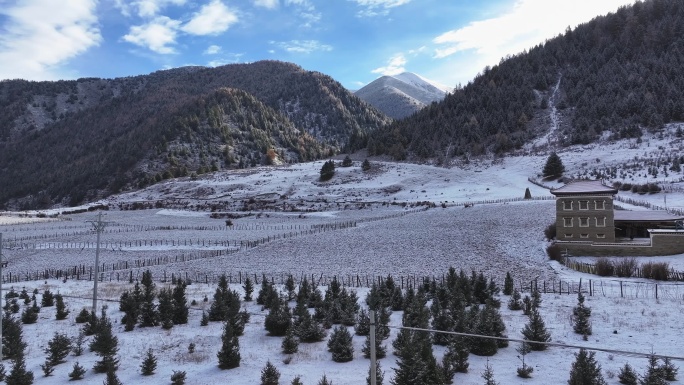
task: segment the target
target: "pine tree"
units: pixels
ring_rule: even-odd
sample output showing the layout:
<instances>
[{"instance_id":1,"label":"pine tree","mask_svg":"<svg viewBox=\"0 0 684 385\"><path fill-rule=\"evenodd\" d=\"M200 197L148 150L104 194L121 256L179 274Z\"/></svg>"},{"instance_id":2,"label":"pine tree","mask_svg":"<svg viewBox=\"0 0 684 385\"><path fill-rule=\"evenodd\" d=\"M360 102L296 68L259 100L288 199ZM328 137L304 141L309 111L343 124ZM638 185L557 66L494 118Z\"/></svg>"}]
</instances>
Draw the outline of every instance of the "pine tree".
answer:
<instances>
[{"instance_id":1,"label":"pine tree","mask_svg":"<svg viewBox=\"0 0 684 385\"><path fill-rule=\"evenodd\" d=\"M518 357L522 363L522 367L517 368L517 375L522 378L530 378L533 371L533 367L527 365L525 361L525 357L531 350L530 345L524 342L515 350L519 353Z\"/></svg>"},{"instance_id":2,"label":"pine tree","mask_svg":"<svg viewBox=\"0 0 684 385\"><path fill-rule=\"evenodd\" d=\"M365 159L362 164L362 170L365 171L369 171L371 169L371 165L367 158Z\"/></svg>"},{"instance_id":3,"label":"pine tree","mask_svg":"<svg viewBox=\"0 0 684 385\"><path fill-rule=\"evenodd\" d=\"M55 332L54 336L48 343L48 347L43 351L49 356L45 359L52 367L59 364L65 362L65 358L69 355L72 345L70 338L63 334Z\"/></svg>"},{"instance_id":4,"label":"pine tree","mask_svg":"<svg viewBox=\"0 0 684 385\"><path fill-rule=\"evenodd\" d=\"M15 359L21 355L22 355L27 345L23 340L23 333L21 323L9 313L5 313L2 319L2 340L3 358L8 359Z\"/></svg>"},{"instance_id":5,"label":"pine tree","mask_svg":"<svg viewBox=\"0 0 684 385\"><path fill-rule=\"evenodd\" d=\"M494 380L494 376L492 368L487 359L485 370L482 374L482 377L485 381L485 385L498 385L498 383Z\"/></svg>"},{"instance_id":6,"label":"pine tree","mask_svg":"<svg viewBox=\"0 0 684 385\"><path fill-rule=\"evenodd\" d=\"M326 375L324 374L320 381L316 384L319 385L333 385L332 382L333 381L328 381Z\"/></svg>"},{"instance_id":7,"label":"pine tree","mask_svg":"<svg viewBox=\"0 0 684 385\"><path fill-rule=\"evenodd\" d=\"M98 327L93 339L90 344L90 350L102 359L94 364L93 370L97 373L106 373L110 371L117 371L119 362L116 356L118 352L118 339L114 334L112 330L112 325L110 320L106 315L106 306L103 305L101 315L98 321Z\"/></svg>"},{"instance_id":8,"label":"pine tree","mask_svg":"<svg viewBox=\"0 0 684 385\"><path fill-rule=\"evenodd\" d=\"M291 385L303 385L303 383L300 376L297 376L292 380Z\"/></svg>"},{"instance_id":9,"label":"pine tree","mask_svg":"<svg viewBox=\"0 0 684 385\"><path fill-rule=\"evenodd\" d=\"M52 365L47 361L45 363L40 365L45 377L51 376L54 370L54 366Z\"/></svg>"},{"instance_id":10,"label":"pine tree","mask_svg":"<svg viewBox=\"0 0 684 385\"><path fill-rule=\"evenodd\" d=\"M284 336L291 323L291 313L288 304L282 298L278 298L273 301L268 314L265 319L264 324L265 328L271 336Z\"/></svg>"},{"instance_id":11,"label":"pine tree","mask_svg":"<svg viewBox=\"0 0 684 385\"><path fill-rule=\"evenodd\" d=\"M54 306L54 296L47 288L43 293L41 300L41 306L44 307L49 307Z\"/></svg>"},{"instance_id":12,"label":"pine tree","mask_svg":"<svg viewBox=\"0 0 684 385\"><path fill-rule=\"evenodd\" d=\"M399 351L395 352L399 358L395 372L395 376L391 383L395 385L429 384L440 385L445 383L444 374L444 370L437 364L432 351L432 344L427 333L402 329L402 332L406 331L403 340L399 345L393 344Z\"/></svg>"},{"instance_id":13,"label":"pine tree","mask_svg":"<svg viewBox=\"0 0 684 385\"><path fill-rule=\"evenodd\" d=\"M178 279L174 287L172 296L173 298L173 324L178 325L187 324L188 320L189 308L187 303L186 290L187 285L185 281L181 279Z\"/></svg>"},{"instance_id":14,"label":"pine tree","mask_svg":"<svg viewBox=\"0 0 684 385\"><path fill-rule=\"evenodd\" d=\"M568 385L607 385L601 373L601 366L595 361L595 353L593 352L588 353L585 349L580 349L579 353L574 354L576 358L571 367L570 378L568 381Z\"/></svg>"},{"instance_id":15,"label":"pine tree","mask_svg":"<svg viewBox=\"0 0 684 385\"><path fill-rule=\"evenodd\" d=\"M563 164L562 161L556 152L552 152L547 159L547 160L542 172L543 177L547 178L550 177L561 177L565 170L565 168Z\"/></svg>"},{"instance_id":16,"label":"pine tree","mask_svg":"<svg viewBox=\"0 0 684 385\"><path fill-rule=\"evenodd\" d=\"M530 316L530 319L523 329L522 333L527 341L529 341L530 348L535 351L542 351L546 349L546 345L537 342L550 342L551 338L550 333L546 329L545 324L538 310L533 310Z\"/></svg>"},{"instance_id":17,"label":"pine tree","mask_svg":"<svg viewBox=\"0 0 684 385\"><path fill-rule=\"evenodd\" d=\"M158 316L161 323L162 328L166 330L171 329L174 324L173 320L174 314L174 308L172 294L170 290L165 288L159 289L158 298Z\"/></svg>"},{"instance_id":18,"label":"pine tree","mask_svg":"<svg viewBox=\"0 0 684 385\"><path fill-rule=\"evenodd\" d=\"M586 336L591 335L592 333L591 322L590 324L589 318L591 314L591 308L584 305L585 299L581 292L578 292L578 305L573 308L573 328L575 333Z\"/></svg>"},{"instance_id":19,"label":"pine tree","mask_svg":"<svg viewBox=\"0 0 684 385\"><path fill-rule=\"evenodd\" d=\"M172 375L171 376L171 385L184 385L186 380L186 372L184 371L178 371L174 370Z\"/></svg>"},{"instance_id":20,"label":"pine tree","mask_svg":"<svg viewBox=\"0 0 684 385\"><path fill-rule=\"evenodd\" d=\"M348 362L352 360L354 351L352 343L352 337L347 328L343 326L337 326L334 330L328 343L328 351L332 353L332 359L336 362Z\"/></svg>"},{"instance_id":21,"label":"pine tree","mask_svg":"<svg viewBox=\"0 0 684 385\"><path fill-rule=\"evenodd\" d=\"M63 297L60 293L55 295L56 307L56 320L62 320L66 319L69 313L70 313L66 306L64 302Z\"/></svg>"},{"instance_id":22,"label":"pine tree","mask_svg":"<svg viewBox=\"0 0 684 385\"><path fill-rule=\"evenodd\" d=\"M219 368L223 370L228 369L232 369L240 366L240 362L241 358L240 353L240 349L238 337L234 334L231 326L229 322L224 323L224 330L222 336L222 347L217 355Z\"/></svg>"},{"instance_id":23,"label":"pine tree","mask_svg":"<svg viewBox=\"0 0 684 385\"><path fill-rule=\"evenodd\" d=\"M267 365L262 369L261 374L261 385L278 385L279 383L280 373L274 365L267 361Z\"/></svg>"},{"instance_id":24,"label":"pine tree","mask_svg":"<svg viewBox=\"0 0 684 385\"><path fill-rule=\"evenodd\" d=\"M75 318L75 323L79 324L80 323L84 323L88 321L90 317L90 312L84 308L77 314L77 316Z\"/></svg>"},{"instance_id":25,"label":"pine tree","mask_svg":"<svg viewBox=\"0 0 684 385\"><path fill-rule=\"evenodd\" d=\"M335 165L333 160L327 160L323 165L320 171L320 180L322 181L326 181L330 179L334 176L335 170Z\"/></svg>"},{"instance_id":26,"label":"pine tree","mask_svg":"<svg viewBox=\"0 0 684 385\"><path fill-rule=\"evenodd\" d=\"M524 199L528 200L533 198L532 197L531 192L530 193L529 187L527 187L524 194Z\"/></svg>"},{"instance_id":27,"label":"pine tree","mask_svg":"<svg viewBox=\"0 0 684 385\"><path fill-rule=\"evenodd\" d=\"M10 373L6 376L5 381L6 385L29 385L33 384L34 378L33 372L26 370L25 358L22 350L22 352L14 358L14 362Z\"/></svg>"},{"instance_id":28,"label":"pine tree","mask_svg":"<svg viewBox=\"0 0 684 385\"><path fill-rule=\"evenodd\" d=\"M202 318L201 316L200 326L207 326L209 323L209 318L206 312L203 309Z\"/></svg>"},{"instance_id":29,"label":"pine tree","mask_svg":"<svg viewBox=\"0 0 684 385\"><path fill-rule=\"evenodd\" d=\"M513 289L513 291L510 299L508 303L508 308L511 310L520 310L523 308L523 304L520 299L521 299L521 297L520 293L517 289Z\"/></svg>"},{"instance_id":30,"label":"pine tree","mask_svg":"<svg viewBox=\"0 0 684 385\"><path fill-rule=\"evenodd\" d=\"M139 326L142 327L148 327L157 326L159 323L159 315L156 304L153 302L156 296L155 291L156 290L150 270L146 270L142 275L141 283L143 286L142 298L140 303Z\"/></svg>"},{"instance_id":31,"label":"pine tree","mask_svg":"<svg viewBox=\"0 0 684 385\"><path fill-rule=\"evenodd\" d=\"M83 352L83 346L85 343L85 335L82 330L79 330L79 334L75 337L73 342L72 345L72 351L75 356L80 356Z\"/></svg>"},{"instance_id":32,"label":"pine tree","mask_svg":"<svg viewBox=\"0 0 684 385\"><path fill-rule=\"evenodd\" d=\"M469 366L468 357L469 359L469 347L466 338L461 336L455 336L450 342L447 347L447 350L444 356L443 362L443 366L447 371L447 362L448 364L448 368L455 373L467 373Z\"/></svg>"},{"instance_id":33,"label":"pine tree","mask_svg":"<svg viewBox=\"0 0 684 385\"><path fill-rule=\"evenodd\" d=\"M663 385L667 384L665 378L665 374L662 368L658 364L658 360L656 356L652 355L649 358L649 366L639 382L642 385Z\"/></svg>"},{"instance_id":34,"label":"pine tree","mask_svg":"<svg viewBox=\"0 0 684 385\"><path fill-rule=\"evenodd\" d=\"M510 273L511 272L507 272L504 283L503 295L511 295L513 292L514 286L514 282Z\"/></svg>"},{"instance_id":35,"label":"pine tree","mask_svg":"<svg viewBox=\"0 0 684 385\"><path fill-rule=\"evenodd\" d=\"M153 374L157 367L157 360L153 353L151 348L149 348L142 362L141 367L141 375L148 376Z\"/></svg>"},{"instance_id":36,"label":"pine tree","mask_svg":"<svg viewBox=\"0 0 684 385\"><path fill-rule=\"evenodd\" d=\"M70 381L81 380L84 376L86 372L86 369L77 362L75 363L74 363L72 371L68 374Z\"/></svg>"},{"instance_id":37,"label":"pine tree","mask_svg":"<svg viewBox=\"0 0 684 385\"><path fill-rule=\"evenodd\" d=\"M284 354L292 354L297 353L299 345L297 338L294 333L294 325L291 325L287 330L286 335L281 345L282 350Z\"/></svg>"},{"instance_id":38,"label":"pine tree","mask_svg":"<svg viewBox=\"0 0 684 385\"><path fill-rule=\"evenodd\" d=\"M676 376L678 372L678 367L675 367L672 363L670 358L665 358L663 363L660 367L664 374L664 376L665 380L670 381L676 381Z\"/></svg>"},{"instance_id":39,"label":"pine tree","mask_svg":"<svg viewBox=\"0 0 684 385\"><path fill-rule=\"evenodd\" d=\"M310 343L322 341L326 336L326 332L313 318L307 311L298 318L298 323L295 331L301 342L306 343Z\"/></svg>"},{"instance_id":40,"label":"pine tree","mask_svg":"<svg viewBox=\"0 0 684 385\"><path fill-rule=\"evenodd\" d=\"M370 318L368 313L365 309L361 309L357 317L357 322L355 326L355 334L359 336L368 336L370 331Z\"/></svg>"},{"instance_id":41,"label":"pine tree","mask_svg":"<svg viewBox=\"0 0 684 385\"><path fill-rule=\"evenodd\" d=\"M291 301L296 298L295 288L296 288L293 276L290 274L287 279L285 285L285 289L287 290L288 296L288 301Z\"/></svg>"},{"instance_id":42,"label":"pine tree","mask_svg":"<svg viewBox=\"0 0 684 385\"><path fill-rule=\"evenodd\" d=\"M119 310L125 313L121 321L125 326L125 331L132 331L137 323L140 313L140 304L141 304L143 295L138 282L136 282L132 292L126 291L120 295Z\"/></svg>"},{"instance_id":43,"label":"pine tree","mask_svg":"<svg viewBox=\"0 0 684 385\"><path fill-rule=\"evenodd\" d=\"M620 384L631 385L638 385L638 377L636 373L632 367L627 363L619 370L621 371L617 374Z\"/></svg>"},{"instance_id":44,"label":"pine tree","mask_svg":"<svg viewBox=\"0 0 684 385\"><path fill-rule=\"evenodd\" d=\"M247 302L252 301L252 295L254 288L252 280L248 277L247 277L243 286L244 292L245 292L244 299Z\"/></svg>"},{"instance_id":45,"label":"pine tree","mask_svg":"<svg viewBox=\"0 0 684 385\"><path fill-rule=\"evenodd\" d=\"M277 299L278 295L273 286L268 280L264 274L262 277L262 281L260 290L257 296L256 303L263 306L265 308L271 308L271 301Z\"/></svg>"},{"instance_id":46,"label":"pine tree","mask_svg":"<svg viewBox=\"0 0 684 385\"><path fill-rule=\"evenodd\" d=\"M106 378L103 384L106 385L123 385L121 381L118 378L116 374L116 369L110 366L107 370L106 374Z\"/></svg>"},{"instance_id":47,"label":"pine tree","mask_svg":"<svg viewBox=\"0 0 684 385\"><path fill-rule=\"evenodd\" d=\"M384 380L384 372L382 371L380 362L376 362L375 379L376 377L376 385L382 385ZM366 379L366 383L367 385L371 385L371 377L372 375L370 365L369 368L368 375Z\"/></svg>"},{"instance_id":48,"label":"pine tree","mask_svg":"<svg viewBox=\"0 0 684 385\"><path fill-rule=\"evenodd\" d=\"M37 313L34 307L27 307L22 313L21 317L22 323L27 324L33 324L37 322L38 316L38 311Z\"/></svg>"}]
</instances>

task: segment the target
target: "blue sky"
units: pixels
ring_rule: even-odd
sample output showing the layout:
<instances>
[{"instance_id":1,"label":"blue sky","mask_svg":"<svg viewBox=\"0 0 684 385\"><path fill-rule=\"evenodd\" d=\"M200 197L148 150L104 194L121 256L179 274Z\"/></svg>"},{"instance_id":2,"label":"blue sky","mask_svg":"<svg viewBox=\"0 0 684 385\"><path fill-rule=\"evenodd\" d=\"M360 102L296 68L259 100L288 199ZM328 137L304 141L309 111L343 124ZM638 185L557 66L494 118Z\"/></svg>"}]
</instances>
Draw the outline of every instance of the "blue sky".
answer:
<instances>
[{"instance_id":1,"label":"blue sky","mask_svg":"<svg viewBox=\"0 0 684 385\"><path fill-rule=\"evenodd\" d=\"M465 84L487 65L496 65L504 56L518 53L596 16L615 11L621 5L632 4L633 0L199 0L0 0L0 79L58 80L85 77L109 78L145 74L159 70L189 65L214 66L270 59L293 62L308 70L318 71L331 76L350 89L357 89L379 77L409 71L448 86Z\"/></svg>"}]
</instances>

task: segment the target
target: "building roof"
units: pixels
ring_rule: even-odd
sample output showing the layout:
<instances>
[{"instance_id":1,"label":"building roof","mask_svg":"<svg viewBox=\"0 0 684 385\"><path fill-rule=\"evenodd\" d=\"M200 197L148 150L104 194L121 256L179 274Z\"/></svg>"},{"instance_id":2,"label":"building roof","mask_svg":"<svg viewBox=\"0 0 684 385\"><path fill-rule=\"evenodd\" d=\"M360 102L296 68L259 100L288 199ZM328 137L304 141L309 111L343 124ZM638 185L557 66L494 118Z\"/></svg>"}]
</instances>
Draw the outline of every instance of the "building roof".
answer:
<instances>
[{"instance_id":1,"label":"building roof","mask_svg":"<svg viewBox=\"0 0 684 385\"><path fill-rule=\"evenodd\" d=\"M660 222L672 222L678 220L684 220L684 216L679 216L671 214L666 211L656 211L650 210L636 211L618 210L614 210L614 221L637 221Z\"/></svg>"},{"instance_id":2,"label":"building roof","mask_svg":"<svg viewBox=\"0 0 684 385\"><path fill-rule=\"evenodd\" d=\"M607 194L617 194L618 190L612 187L606 186L599 180L575 180L577 181L572 181L559 188L549 191L554 195L558 196L575 195Z\"/></svg>"}]
</instances>

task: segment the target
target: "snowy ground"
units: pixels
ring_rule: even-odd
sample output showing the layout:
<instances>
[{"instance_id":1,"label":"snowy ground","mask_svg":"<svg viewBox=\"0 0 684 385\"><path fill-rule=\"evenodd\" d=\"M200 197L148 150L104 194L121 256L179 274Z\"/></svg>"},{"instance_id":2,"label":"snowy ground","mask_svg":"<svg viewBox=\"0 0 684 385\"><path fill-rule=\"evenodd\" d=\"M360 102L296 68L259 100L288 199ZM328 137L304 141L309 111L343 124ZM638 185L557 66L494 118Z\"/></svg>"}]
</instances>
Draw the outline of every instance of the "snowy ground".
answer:
<instances>
[{"instance_id":1,"label":"snowy ground","mask_svg":"<svg viewBox=\"0 0 684 385\"><path fill-rule=\"evenodd\" d=\"M555 342L658 354L681 356L678 340L684 331L684 286L660 283L656 300L654 283L629 280L617 281L574 272L546 259L542 229L554 220L554 205L548 190L528 182L527 177L538 178L548 153L531 153L514 157L481 159L449 168L375 161L371 173L362 172L359 158L351 168L338 168L333 180L321 184L317 178L322 162L212 174L193 180L168 181L140 191L123 194L100 202L113 208L103 213L107 226L102 238L101 263L112 264L230 249L230 254L187 262L167 263L150 268L156 278L170 273L215 279L218 275L265 274L277 279L287 274L346 279L392 275L398 278L427 275L440 277L451 265L458 269L482 271L500 282L509 270L519 285L535 280L551 287L577 287L581 278L585 289L591 279L594 296L586 300L593 310L594 335L586 342L572 332L570 318L576 295L545 293L542 312ZM117 321L122 366L118 374L123 383L168 384L172 370L187 370L189 384L258 383L261 370L269 359L282 372L281 383L289 383L295 375L301 375L305 384L316 384L324 373L337 385L365 383L368 361L361 357L362 337L354 337L355 359L346 365L333 363L323 343L301 346L288 365L280 351L281 338L268 337L263 327L264 312L255 304L246 305L253 318L240 341L243 361L239 369L220 372L215 363L220 344L221 326L198 327L205 294L211 299L216 286L194 282L189 288L189 300L196 299L189 324L164 331L159 328L138 329L127 334ZM0 214L0 229L5 243L3 276L92 264L95 251L94 212L58 216L57 220L44 220L29 212ZM42 377L43 349L55 331L76 335L75 312L90 305L92 282L43 280L11 284L17 289L46 289L65 294L72 313L68 321L55 321L52 308L41 311L39 323L23 328L29 344L27 368L35 373L37 384L63 384L75 360L90 369L95 359L91 352L57 367L52 377ZM638 157L646 164L682 150L681 140L669 133L662 136L647 134L639 145L633 140L566 149L559 153L570 175L589 175L597 168L620 167L625 176L622 180L637 183L654 182L646 171L621 167ZM565 383L575 349L553 348L546 352L529 354L527 363L536 367L531 380L516 378L514 369L520 365L513 345L489 359L500 384L548 384ZM609 384L618 384L615 374L626 361L642 372L647 360L615 354L596 353ZM662 172L657 181L671 187L667 195L667 208L684 208L681 173L669 173L666 178ZM160 359L158 374L146 379L138 374L142 353L150 346ZM470 373L455 376L458 384L480 384L486 358L470 356ZM526 316L502 308L509 337L519 338ZM128 283L105 282L101 286L101 299L116 300ZM133 202L160 202L163 207L132 211L116 210ZM666 194L643 195L620 192L620 195L661 205ZM391 379L396 358L391 354L382 361L386 384ZM684 269L684 255L656 259ZM231 227L226 227L226 217L211 218L212 205L217 213L232 213ZM108 311L113 320L121 319L117 303L111 302ZM100 383L105 377L88 372L86 383ZM528 187L536 201L520 201ZM402 313L393 314L392 324L399 327ZM186 353L189 342L197 344L197 353ZM53 209L42 212L51 216L65 210ZM362 303L367 288L357 288ZM115 279L116 273L107 272L104 280ZM120 277L127 277L130 270L119 270ZM436 205L426 210L425 201ZM444 351L435 347L439 359ZM257 247L239 246L257 242Z\"/></svg>"}]
</instances>

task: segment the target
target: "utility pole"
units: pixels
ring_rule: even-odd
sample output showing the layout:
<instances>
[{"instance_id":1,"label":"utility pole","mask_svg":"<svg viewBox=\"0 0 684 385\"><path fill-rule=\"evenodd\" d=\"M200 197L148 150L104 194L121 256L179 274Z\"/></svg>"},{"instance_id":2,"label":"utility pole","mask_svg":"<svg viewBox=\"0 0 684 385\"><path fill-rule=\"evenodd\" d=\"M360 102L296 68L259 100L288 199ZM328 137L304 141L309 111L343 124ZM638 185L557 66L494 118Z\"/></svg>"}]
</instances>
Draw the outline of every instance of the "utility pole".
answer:
<instances>
[{"instance_id":1,"label":"utility pole","mask_svg":"<svg viewBox=\"0 0 684 385\"><path fill-rule=\"evenodd\" d=\"M99 262L100 240L100 235L107 223L102 221L102 215L101 210L98 214L98 218L96 222L94 221L90 221L97 233L97 241L95 259L95 272L93 294L93 302L92 311L96 314L97 308L97 291L99 276Z\"/></svg>"},{"instance_id":2,"label":"utility pole","mask_svg":"<svg viewBox=\"0 0 684 385\"><path fill-rule=\"evenodd\" d=\"M375 342L376 336L376 331L375 312L373 309L370 313L370 376L369 374L370 381L370 385L376 385L377 378L376 377L376 340Z\"/></svg>"}]
</instances>

